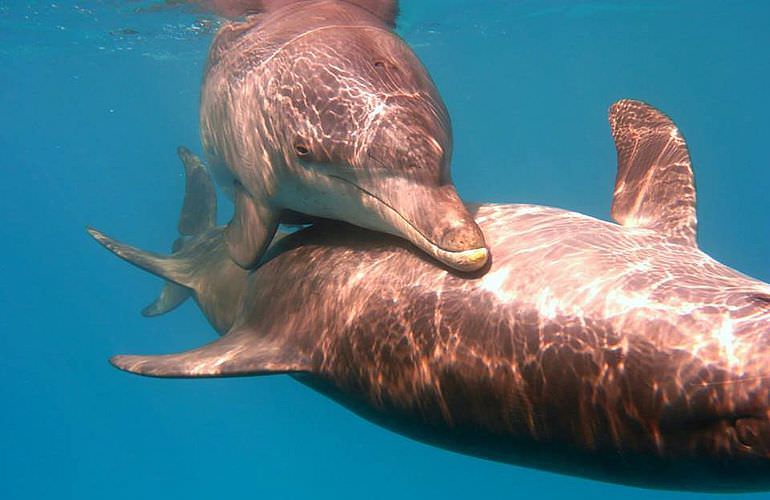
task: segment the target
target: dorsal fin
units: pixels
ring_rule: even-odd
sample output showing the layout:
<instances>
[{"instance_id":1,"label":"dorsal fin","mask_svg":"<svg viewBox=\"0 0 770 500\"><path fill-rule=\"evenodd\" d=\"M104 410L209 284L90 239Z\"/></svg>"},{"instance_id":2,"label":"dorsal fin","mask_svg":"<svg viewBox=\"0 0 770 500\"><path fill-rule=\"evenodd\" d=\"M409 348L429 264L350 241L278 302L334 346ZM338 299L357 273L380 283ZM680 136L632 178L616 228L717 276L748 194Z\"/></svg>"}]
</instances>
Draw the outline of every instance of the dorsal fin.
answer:
<instances>
[{"instance_id":1,"label":"dorsal fin","mask_svg":"<svg viewBox=\"0 0 770 500\"><path fill-rule=\"evenodd\" d=\"M232 18L250 14L256 14L271 11L286 5L308 0L197 0L197 3L221 16ZM336 0L356 5L372 13L389 26L394 27L399 9L397 0Z\"/></svg>"},{"instance_id":2,"label":"dorsal fin","mask_svg":"<svg viewBox=\"0 0 770 500\"><path fill-rule=\"evenodd\" d=\"M122 355L111 357L110 362L119 369L144 376L177 378L224 377L273 374L308 371L309 365L296 357L296 353L288 353L280 346L276 345L257 333L249 330L230 332L213 342L199 348L175 354L157 355Z\"/></svg>"},{"instance_id":3,"label":"dorsal fin","mask_svg":"<svg viewBox=\"0 0 770 500\"><path fill-rule=\"evenodd\" d=\"M694 180L689 153L684 139L671 119L658 110L640 101L622 100L617 102L610 108L609 119L617 151L618 168L612 205L612 216L619 223L625 226L650 228L668 236L674 242L696 247L696 196Z\"/></svg>"}]
</instances>

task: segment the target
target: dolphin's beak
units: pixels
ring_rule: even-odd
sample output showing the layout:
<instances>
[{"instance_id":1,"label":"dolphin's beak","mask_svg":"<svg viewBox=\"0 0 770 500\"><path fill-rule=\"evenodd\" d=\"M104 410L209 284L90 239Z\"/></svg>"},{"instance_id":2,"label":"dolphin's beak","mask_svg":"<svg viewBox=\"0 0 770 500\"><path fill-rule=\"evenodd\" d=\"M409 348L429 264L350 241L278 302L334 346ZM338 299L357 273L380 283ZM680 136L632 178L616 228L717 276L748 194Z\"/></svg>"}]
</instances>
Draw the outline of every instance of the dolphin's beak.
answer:
<instances>
[{"instance_id":1,"label":"dolphin's beak","mask_svg":"<svg viewBox=\"0 0 770 500\"><path fill-rule=\"evenodd\" d=\"M479 270L488 262L489 254L483 234L451 184L440 186L429 186L411 182L405 179L390 179L384 182L379 178L375 184L360 180L353 181L336 176L331 176L348 184L358 190L358 197L364 210L359 220L350 220L352 223L405 238L439 261L456 270L467 272Z\"/></svg>"}]
</instances>

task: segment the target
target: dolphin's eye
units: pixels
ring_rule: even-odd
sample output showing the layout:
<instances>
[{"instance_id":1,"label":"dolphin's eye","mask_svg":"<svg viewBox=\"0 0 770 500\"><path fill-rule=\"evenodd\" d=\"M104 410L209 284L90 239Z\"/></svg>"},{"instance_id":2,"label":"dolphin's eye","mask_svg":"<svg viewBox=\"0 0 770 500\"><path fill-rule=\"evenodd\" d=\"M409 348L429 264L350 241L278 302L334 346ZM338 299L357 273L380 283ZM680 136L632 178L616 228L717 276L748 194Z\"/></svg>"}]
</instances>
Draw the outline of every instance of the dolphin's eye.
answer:
<instances>
[{"instance_id":1,"label":"dolphin's eye","mask_svg":"<svg viewBox=\"0 0 770 500\"><path fill-rule=\"evenodd\" d=\"M309 159L311 156L311 152L309 147L305 143L300 140L295 141L293 146L296 154L299 158L304 159Z\"/></svg>"}]
</instances>

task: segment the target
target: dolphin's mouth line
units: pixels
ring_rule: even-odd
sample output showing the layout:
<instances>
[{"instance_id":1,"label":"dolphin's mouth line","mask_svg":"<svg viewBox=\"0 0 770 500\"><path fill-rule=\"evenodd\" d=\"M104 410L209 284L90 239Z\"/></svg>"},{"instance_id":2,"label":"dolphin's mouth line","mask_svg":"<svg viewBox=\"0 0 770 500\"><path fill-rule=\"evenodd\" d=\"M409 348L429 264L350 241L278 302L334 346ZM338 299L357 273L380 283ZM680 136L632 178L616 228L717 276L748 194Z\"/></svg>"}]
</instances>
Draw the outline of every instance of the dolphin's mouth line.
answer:
<instances>
[{"instance_id":1,"label":"dolphin's mouth line","mask_svg":"<svg viewBox=\"0 0 770 500\"><path fill-rule=\"evenodd\" d=\"M328 173L328 177L347 183L381 204L397 215L417 236L424 241L427 247L432 251L428 252L435 258L441 261L449 263L456 263L464 268L464 263L477 260L480 253L483 252L486 260L486 248L480 248L458 251L447 250L432 241L389 203L373 193L353 182L340 176Z\"/></svg>"},{"instance_id":2,"label":"dolphin's mouth line","mask_svg":"<svg viewBox=\"0 0 770 500\"><path fill-rule=\"evenodd\" d=\"M355 183L337 175L330 174L329 177L342 181L354 187L368 196L376 200L396 214L399 218L431 245L447 252L435 243L433 242L416 227L397 210L391 205L373 193ZM452 252L456 254L461 252Z\"/></svg>"}]
</instances>

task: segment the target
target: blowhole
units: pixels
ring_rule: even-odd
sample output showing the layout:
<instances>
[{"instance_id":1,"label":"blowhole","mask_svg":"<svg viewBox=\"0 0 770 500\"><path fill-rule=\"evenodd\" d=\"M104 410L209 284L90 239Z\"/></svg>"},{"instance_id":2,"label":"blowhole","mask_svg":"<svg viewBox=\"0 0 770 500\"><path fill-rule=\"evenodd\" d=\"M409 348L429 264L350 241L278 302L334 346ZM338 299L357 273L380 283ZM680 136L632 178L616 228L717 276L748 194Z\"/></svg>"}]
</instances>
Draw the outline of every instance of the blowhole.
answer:
<instances>
[{"instance_id":1,"label":"blowhole","mask_svg":"<svg viewBox=\"0 0 770 500\"><path fill-rule=\"evenodd\" d=\"M374 60L373 64L374 68L379 71L386 71L399 72L399 68L393 63L387 60L378 59L380 60Z\"/></svg>"}]
</instances>

